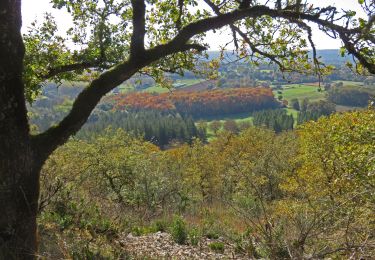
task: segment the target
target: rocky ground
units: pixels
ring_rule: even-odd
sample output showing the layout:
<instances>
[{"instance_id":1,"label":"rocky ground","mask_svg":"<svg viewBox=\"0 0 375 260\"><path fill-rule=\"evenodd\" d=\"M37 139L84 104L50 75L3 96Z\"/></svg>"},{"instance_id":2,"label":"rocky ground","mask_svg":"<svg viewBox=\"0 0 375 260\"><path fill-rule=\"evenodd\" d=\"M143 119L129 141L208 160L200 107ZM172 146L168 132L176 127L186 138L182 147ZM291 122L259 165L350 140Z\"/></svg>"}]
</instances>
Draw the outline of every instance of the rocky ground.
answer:
<instances>
[{"instance_id":1,"label":"rocky ground","mask_svg":"<svg viewBox=\"0 0 375 260\"><path fill-rule=\"evenodd\" d=\"M142 236L134 236L130 234L126 236L121 240L119 241L129 255L137 259L191 259L249 259L248 257L236 253L234 245L229 243L222 238L214 239L202 238L197 246L187 245L179 245L172 240L171 235L167 233L158 232L153 234ZM224 252L216 252L209 247L209 244L214 242L220 242L224 244Z\"/></svg>"}]
</instances>

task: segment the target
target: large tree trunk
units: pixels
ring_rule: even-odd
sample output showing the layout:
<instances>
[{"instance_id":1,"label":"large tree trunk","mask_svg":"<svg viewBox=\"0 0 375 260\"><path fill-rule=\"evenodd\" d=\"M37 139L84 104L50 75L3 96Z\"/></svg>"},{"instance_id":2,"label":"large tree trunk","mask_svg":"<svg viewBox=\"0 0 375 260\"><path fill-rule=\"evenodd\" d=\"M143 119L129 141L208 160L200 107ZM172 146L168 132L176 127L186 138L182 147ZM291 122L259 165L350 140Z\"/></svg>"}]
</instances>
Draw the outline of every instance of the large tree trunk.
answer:
<instances>
[{"instance_id":1,"label":"large tree trunk","mask_svg":"<svg viewBox=\"0 0 375 260\"><path fill-rule=\"evenodd\" d=\"M30 142L29 131L24 96L24 88L22 80L24 49L22 38L20 33L21 23L21 0L0 0L0 7L0 259L34 259L37 251L36 226L37 203L39 190L39 174L40 164L36 165Z\"/></svg>"}]
</instances>

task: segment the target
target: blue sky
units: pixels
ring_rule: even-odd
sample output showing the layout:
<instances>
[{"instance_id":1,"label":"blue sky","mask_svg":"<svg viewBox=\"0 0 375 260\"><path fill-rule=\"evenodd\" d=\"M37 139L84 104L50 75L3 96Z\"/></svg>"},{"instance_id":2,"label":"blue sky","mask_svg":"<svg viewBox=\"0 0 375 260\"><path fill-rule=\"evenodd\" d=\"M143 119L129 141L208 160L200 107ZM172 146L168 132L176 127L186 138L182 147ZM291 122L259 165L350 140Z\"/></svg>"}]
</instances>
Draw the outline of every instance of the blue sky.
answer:
<instances>
[{"instance_id":1,"label":"blue sky","mask_svg":"<svg viewBox=\"0 0 375 260\"><path fill-rule=\"evenodd\" d=\"M48 0L23 0L22 3L23 25L23 31L27 30L27 26L36 18L41 19L44 12L51 12L55 17L58 23L62 30L67 29L70 25L70 18L67 14L62 11L53 10ZM322 6L333 5L339 8L349 9L357 11L359 14L363 14L357 0L313 0L308 1L316 6ZM332 39L327 36L323 33L319 31L316 27L313 27L314 31L313 32L314 40L318 49L336 49L340 47L340 41ZM210 45L210 50L217 50L221 46L225 44L230 38L230 34L228 30L223 30L215 34L210 32L208 35L207 41Z\"/></svg>"}]
</instances>

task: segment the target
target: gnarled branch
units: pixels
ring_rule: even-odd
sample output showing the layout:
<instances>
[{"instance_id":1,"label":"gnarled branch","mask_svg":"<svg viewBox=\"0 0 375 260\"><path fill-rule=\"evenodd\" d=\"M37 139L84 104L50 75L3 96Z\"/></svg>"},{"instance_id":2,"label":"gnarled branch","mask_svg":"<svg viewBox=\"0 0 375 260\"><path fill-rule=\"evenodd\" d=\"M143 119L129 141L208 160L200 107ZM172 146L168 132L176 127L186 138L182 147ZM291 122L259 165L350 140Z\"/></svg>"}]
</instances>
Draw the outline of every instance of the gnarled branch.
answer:
<instances>
[{"instance_id":1,"label":"gnarled branch","mask_svg":"<svg viewBox=\"0 0 375 260\"><path fill-rule=\"evenodd\" d=\"M62 73L65 73L80 70L92 68L97 67L102 63L100 61L96 61L94 62L83 62L71 64L64 65L53 68L50 68L46 74L42 75L40 75L40 77L42 80L46 80L58 75Z\"/></svg>"}]
</instances>

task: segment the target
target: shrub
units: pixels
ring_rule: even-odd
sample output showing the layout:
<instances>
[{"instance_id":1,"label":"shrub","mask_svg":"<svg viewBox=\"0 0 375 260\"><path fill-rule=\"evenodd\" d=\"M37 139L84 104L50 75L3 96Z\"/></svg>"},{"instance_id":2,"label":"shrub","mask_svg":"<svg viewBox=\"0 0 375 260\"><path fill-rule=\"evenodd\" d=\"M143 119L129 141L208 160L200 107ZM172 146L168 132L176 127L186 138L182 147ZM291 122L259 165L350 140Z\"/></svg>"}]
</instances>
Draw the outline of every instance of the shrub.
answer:
<instances>
[{"instance_id":1,"label":"shrub","mask_svg":"<svg viewBox=\"0 0 375 260\"><path fill-rule=\"evenodd\" d=\"M220 242L213 242L208 245L210 249L216 252L223 253L224 251L224 243Z\"/></svg>"},{"instance_id":2,"label":"shrub","mask_svg":"<svg viewBox=\"0 0 375 260\"><path fill-rule=\"evenodd\" d=\"M154 223L154 228L156 232L166 232L167 228L168 228L168 224L166 220L162 219L163 220L156 220Z\"/></svg>"},{"instance_id":3,"label":"shrub","mask_svg":"<svg viewBox=\"0 0 375 260\"><path fill-rule=\"evenodd\" d=\"M186 225L184 221L181 217L177 216L176 216L173 221L171 229L171 234L174 241L179 244L185 244L187 239L187 232Z\"/></svg>"},{"instance_id":4,"label":"shrub","mask_svg":"<svg viewBox=\"0 0 375 260\"><path fill-rule=\"evenodd\" d=\"M132 235L136 236L140 236L149 234L157 232L159 230L156 230L156 226L152 225L148 226L134 226L131 231Z\"/></svg>"},{"instance_id":5,"label":"shrub","mask_svg":"<svg viewBox=\"0 0 375 260\"><path fill-rule=\"evenodd\" d=\"M298 111L300 110L300 107L299 100L296 98L292 99L291 98L290 105L293 109L294 109Z\"/></svg>"},{"instance_id":6,"label":"shrub","mask_svg":"<svg viewBox=\"0 0 375 260\"><path fill-rule=\"evenodd\" d=\"M217 233L213 231L209 231L204 235L209 239L218 239L219 237L218 233Z\"/></svg>"},{"instance_id":7,"label":"shrub","mask_svg":"<svg viewBox=\"0 0 375 260\"><path fill-rule=\"evenodd\" d=\"M136 236L140 236L144 234L144 229L142 227L136 226L132 228L132 235Z\"/></svg>"},{"instance_id":8,"label":"shrub","mask_svg":"<svg viewBox=\"0 0 375 260\"><path fill-rule=\"evenodd\" d=\"M200 238L200 233L198 229L196 228L194 228L190 230L189 234L190 244L194 246L197 246L199 242Z\"/></svg>"}]
</instances>

